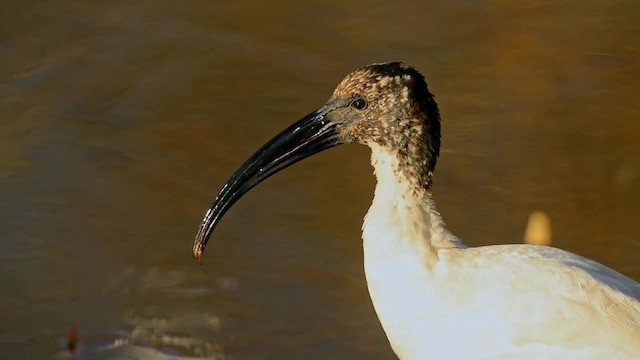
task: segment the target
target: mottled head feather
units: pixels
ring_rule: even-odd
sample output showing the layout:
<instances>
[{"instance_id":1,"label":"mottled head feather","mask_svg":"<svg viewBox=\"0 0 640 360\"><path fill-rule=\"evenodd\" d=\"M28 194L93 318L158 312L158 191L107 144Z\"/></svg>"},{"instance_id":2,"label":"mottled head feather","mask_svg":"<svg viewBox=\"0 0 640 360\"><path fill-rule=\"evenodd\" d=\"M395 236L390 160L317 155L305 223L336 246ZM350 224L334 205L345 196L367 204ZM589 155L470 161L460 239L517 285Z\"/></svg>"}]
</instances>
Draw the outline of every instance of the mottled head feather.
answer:
<instances>
[{"instance_id":1,"label":"mottled head feather","mask_svg":"<svg viewBox=\"0 0 640 360\"><path fill-rule=\"evenodd\" d=\"M408 178L418 180L418 186L425 188L430 186L432 173L435 168L440 146L440 121L438 108L433 96L429 91L424 77L416 69L398 62L368 65L347 75L334 91L334 97L352 99L360 97L368 102L367 108L361 111L360 119L351 126L349 131L354 140L369 145L375 144L384 148L397 156L400 169Z\"/></svg>"}]
</instances>

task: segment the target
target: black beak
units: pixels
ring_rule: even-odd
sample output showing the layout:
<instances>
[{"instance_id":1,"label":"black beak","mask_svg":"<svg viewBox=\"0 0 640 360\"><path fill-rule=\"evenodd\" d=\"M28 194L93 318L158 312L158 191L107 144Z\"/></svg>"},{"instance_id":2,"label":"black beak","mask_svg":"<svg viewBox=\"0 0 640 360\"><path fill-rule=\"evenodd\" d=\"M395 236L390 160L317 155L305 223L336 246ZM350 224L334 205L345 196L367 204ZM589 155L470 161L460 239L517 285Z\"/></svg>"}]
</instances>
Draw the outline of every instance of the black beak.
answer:
<instances>
[{"instance_id":1,"label":"black beak","mask_svg":"<svg viewBox=\"0 0 640 360\"><path fill-rule=\"evenodd\" d=\"M304 117L283 131L263 146L254 154L236 171L222 188L205 215L195 239L193 247L193 256L200 262L209 238L218 222L230 207L246 193L255 186L272 175L289 166L314 154L342 143L336 129L336 124L332 122L328 114L332 107L330 103Z\"/></svg>"}]
</instances>

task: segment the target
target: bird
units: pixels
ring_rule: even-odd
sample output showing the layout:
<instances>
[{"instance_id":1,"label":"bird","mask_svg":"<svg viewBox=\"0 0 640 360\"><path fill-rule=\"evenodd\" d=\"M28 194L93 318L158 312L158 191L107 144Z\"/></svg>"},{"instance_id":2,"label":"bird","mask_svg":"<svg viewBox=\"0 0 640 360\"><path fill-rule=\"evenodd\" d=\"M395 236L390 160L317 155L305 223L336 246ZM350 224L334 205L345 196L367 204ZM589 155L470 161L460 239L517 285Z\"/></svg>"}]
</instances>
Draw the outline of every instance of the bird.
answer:
<instances>
[{"instance_id":1,"label":"bird","mask_svg":"<svg viewBox=\"0 0 640 360\"><path fill-rule=\"evenodd\" d=\"M357 143L370 146L371 161L377 181L373 200L362 225L364 272L371 301L393 351L402 360L439 359L640 359L640 283L595 261L554 247L516 244L469 247L447 229L432 197L432 179L440 149L441 133L439 109L423 75L414 68L399 62L369 64L352 72L341 81L325 104L282 131L253 154L226 182L205 214L193 244L193 255L200 263L210 235L222 217L233 204L251 189L272 175L312 155L341 144Z\"/></svg>"}]
</instances>

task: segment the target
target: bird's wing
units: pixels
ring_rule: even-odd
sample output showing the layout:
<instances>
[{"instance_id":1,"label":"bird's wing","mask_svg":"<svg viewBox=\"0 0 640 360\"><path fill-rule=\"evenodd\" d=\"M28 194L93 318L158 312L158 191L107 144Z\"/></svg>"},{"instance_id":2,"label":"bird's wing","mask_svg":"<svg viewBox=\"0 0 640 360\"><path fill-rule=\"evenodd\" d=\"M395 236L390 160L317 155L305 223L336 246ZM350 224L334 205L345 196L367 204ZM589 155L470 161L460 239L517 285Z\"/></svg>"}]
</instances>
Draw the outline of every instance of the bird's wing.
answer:
<instances>
[{"instance_id":1,"label":"bird's wing","mask_svg":"<svg viewBox=\"0 0 640 360\"><path fill-rule=\"evenodd\" d=\"M517 245L531 247L537 253L549 260L555 261L568 267L585 273L599 283L625 295L626 297L638 301L640 306L640 283L610 268L595 261L567 251L551 247L545 247L529 245Z\"/></svg>"},{"instance_id":2,"label":"bird's wing","mask_svg":"<svg viewBox=\"0 0 640 360\"><path fill-rule=\"evenodd\" d=\"M442 279L450 279L452 275L466 280L455 282L456 286L452 286L450 281L441 287L450 292L450 297L455 303L457 313L462 313L468 318L481 314L492 321L491 327L495 333L500 328L508 329L502 335L515 346L507 351L530 351L532 347L541 345L563 349L588 349L589 353L618 349L621 354L636 353L640 351L640 283L592 260L552 247L518 244L514 245L495 245L449 251L451 258L446 259L447 265L443 270L449 274Z\"/></svg>"}]
</instances>

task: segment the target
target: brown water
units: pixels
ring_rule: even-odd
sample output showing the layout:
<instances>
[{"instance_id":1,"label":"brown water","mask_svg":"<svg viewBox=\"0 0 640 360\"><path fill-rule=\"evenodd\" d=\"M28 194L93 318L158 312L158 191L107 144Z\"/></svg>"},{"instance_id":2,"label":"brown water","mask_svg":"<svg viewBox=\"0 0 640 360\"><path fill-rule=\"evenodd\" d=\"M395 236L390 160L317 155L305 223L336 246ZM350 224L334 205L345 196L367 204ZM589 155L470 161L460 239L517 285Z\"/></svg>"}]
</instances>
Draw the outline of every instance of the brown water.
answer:
<instances>
[{"instance_id":1,"label":"brown water","mask_svg":"<svg viewBox=\"0 0 640 360\"><path fill-rule=\"evenodd\" d=\"M551 217L554 245L590 257L640 280L640 22L640 1L508 2L437 2L426 7L422 2L307 2L195 1L187 3L164 1L114 1L3 2L0 9L0 358L50 358L61 354L68 329L77 326L83 358L115 358L139 352L240 359L394 359L370 303L362 271L360 224L372 197L373 183L367 149L353 145L333 150L290 168L252 191L222 220L201 267L191 259L191 244L201 217L220 186L244 159L279 130L324 102L340 79L351 70L374 61L403 60L425 73L443 114L443 148L435 180L435 198L452 231L471 245L521 242L529 213L541 209Z\"/></svg>"}]
</instances>

